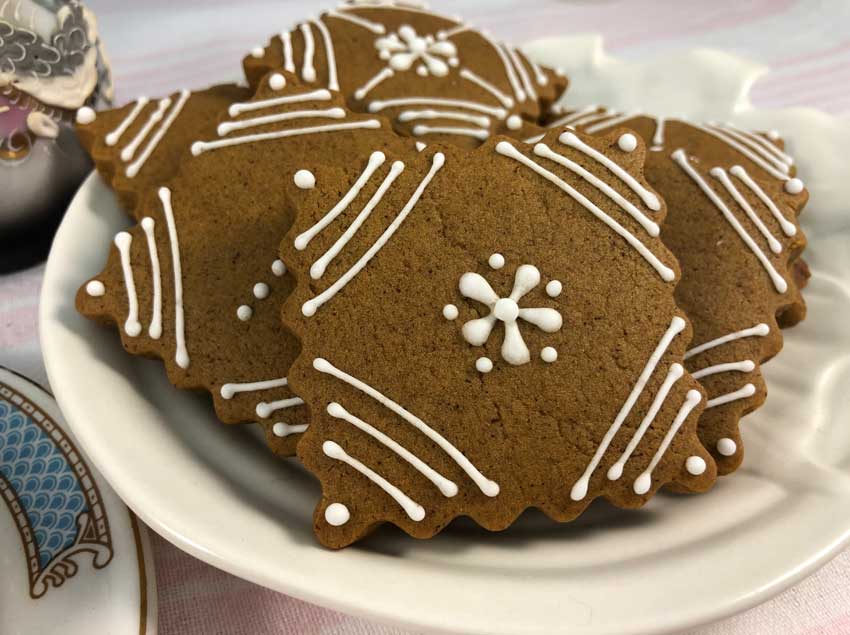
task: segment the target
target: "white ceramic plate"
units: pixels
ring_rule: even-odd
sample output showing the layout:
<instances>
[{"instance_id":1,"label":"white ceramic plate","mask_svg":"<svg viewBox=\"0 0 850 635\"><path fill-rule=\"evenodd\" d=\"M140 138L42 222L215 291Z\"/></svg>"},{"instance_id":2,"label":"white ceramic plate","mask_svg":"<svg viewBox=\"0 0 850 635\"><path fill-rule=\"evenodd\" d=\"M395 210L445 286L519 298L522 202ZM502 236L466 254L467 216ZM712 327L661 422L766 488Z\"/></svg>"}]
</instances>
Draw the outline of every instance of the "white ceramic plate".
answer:
<instances>
[{"instance_id":1,"label":"white ceramic plate","mask_svg":"<svg viewBox=\"0 0 850 635\"><path fill-rule=\"evenodd\" d=\"M701 52L662 62L629 65L604 57L593 39L540 42L529 48L539 59L564 66L574 79L571 101L653 109L659 114L679 114L777 128L787 136L813 197L805 218L813 277L806 294L810 309L808 321L786 333L785 351L765 368L771 394L766 406L745 422L746 462L743 470L700 497L657 496L643 511L621 512L598 504L573 525L556 526L537 514L527 514L511 530L493 536L460 522L432 541L416 541L388 530L339 553L320 549L311 535L311 513L319 492L314 480L293 461L276 461L267 453L255 429L217 426L207 399L171 389L159 363L126 356L116 334L79 317L72 304L79 283L100 270L109 239L128 223L99 179L93 176L80 190L56 239L47 269L42 298L41 330L47 368L60 404L84 447L115 489L146 522L172 542L209 563L266 586L322 605L410 627L459 632L516 633L656 633L677 630L725 616L767 599L824 563L850 539L850 427L847 396L850 392L850 331L845 327L850 308L850 228L846 149L850 147L850 123L808 111L757 113L748 106L745 93L760 69L724 55Z\"/></svg>"}]
</instances>

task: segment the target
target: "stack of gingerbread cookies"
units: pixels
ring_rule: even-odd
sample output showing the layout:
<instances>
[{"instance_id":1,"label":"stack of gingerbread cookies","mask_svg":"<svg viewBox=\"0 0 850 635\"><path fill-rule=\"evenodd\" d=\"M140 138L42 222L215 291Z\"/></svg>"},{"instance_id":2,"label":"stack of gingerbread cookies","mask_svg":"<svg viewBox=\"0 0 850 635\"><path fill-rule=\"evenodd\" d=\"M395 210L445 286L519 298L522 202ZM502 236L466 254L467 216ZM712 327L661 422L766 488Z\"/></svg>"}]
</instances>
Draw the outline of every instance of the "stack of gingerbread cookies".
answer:
<instances>
[{"instance_id":1,"label":"stack of gingerbread cookies","mask_svg":"<svg viewBox=\"0 0 850 635\"><path fill-rule=\"evenodd\" d=\"M432 537L462 514L491 530L505 529L529 506L559 521L573 520L598 496L624 509L640 507L661 488L697 493L738 468L745 457L738 420L762 404L768 394L759 367L782 349L782 329L804 318L805 239L796 220L808 197L777 134L592 107L570 110L558 106L569 80L458 19L443 17L406 0L368 0L345 4L283 32L245 58L247 85L225 85L135 101L112 111L79 111L78 132L101 173L137 225L114 236L103 271L78 290L77 306L84 315L115 326L128 353L161 358L175 387L208 391L221 422L261 424L273 453L298 457L323 485L313 522L321 543L334 549L353 543L386 521L419 538Z\"/></svg>"}]
</instances>

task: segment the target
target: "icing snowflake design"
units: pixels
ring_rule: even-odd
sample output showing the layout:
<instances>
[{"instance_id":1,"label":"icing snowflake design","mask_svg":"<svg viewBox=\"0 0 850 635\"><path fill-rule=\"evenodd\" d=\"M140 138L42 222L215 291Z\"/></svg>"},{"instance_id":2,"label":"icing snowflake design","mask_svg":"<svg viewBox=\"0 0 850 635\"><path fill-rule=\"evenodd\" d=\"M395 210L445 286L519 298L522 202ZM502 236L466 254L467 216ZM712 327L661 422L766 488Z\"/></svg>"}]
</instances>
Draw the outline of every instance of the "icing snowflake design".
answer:
<instances>
[{"instance_id":1,"label":"icing snowflake design","mask_svg":"<svg viewBox=\"0 0 850 635\"><path fill-rule=\"evenodd\" d=\"M377 39L375 45L379 52L381 59L387 60L390 68L396 71L405 71L410 69L418 59L422 62L417 68L417 73L423 76L430 74L440 77L446 76L449 72L449 66L456 66L458 62L456 45L448 41L436 41L433 35L418 36L414 28L408 25L402 25L397 32Z\"/></svg>"},{"instance_id":2,"label":"icing snowflake design","mask_svg":"<svg viewBox=\"0 0 850 635\"><path fill-rule=\"evenodd\" d=\"M524 264L517 268L512 292L506 297L500 297L482 275L472 272L463 273L459 282L459 290L464 297L486 305L490 310L489 315L466 322L462 328L462 335L467 342L474 346L482 346L487 342L497 322L504 322L504 338L501 349L502 358L512 365L522 365L531 361L531 354L522 336L519 324L519 320L529 323L547 333L559 332L562 326L562 316L557 310L550 308L520 308L519 301L541 283L541 274L534 265ZM481 372L488 372L492 367L492 362L482 357L476 365ZM548 353L543 355L544 361L554 361Z\"/></svg>"}]
</instances>

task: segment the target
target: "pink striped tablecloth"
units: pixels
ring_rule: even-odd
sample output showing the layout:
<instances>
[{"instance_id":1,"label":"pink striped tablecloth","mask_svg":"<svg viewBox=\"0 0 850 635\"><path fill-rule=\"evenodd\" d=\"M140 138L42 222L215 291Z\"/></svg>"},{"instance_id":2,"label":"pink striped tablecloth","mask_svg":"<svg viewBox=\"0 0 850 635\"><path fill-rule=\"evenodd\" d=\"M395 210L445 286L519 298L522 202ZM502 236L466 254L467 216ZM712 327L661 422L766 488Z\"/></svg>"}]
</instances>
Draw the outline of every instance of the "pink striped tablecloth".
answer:
<instances>
[{"instance_id":1,"label":"pink striped tablecloth","mask_svg":"<svg viewBox=\"0 0 850 635\"><path fill-rule=\"evenodd\" d=\"M433 8L457 14L505 39L519 43L541 37L594 32L603 33L608 52L631 59L669 54L696 47L720 48L771 66L772 72L753 88L752 101L762 107L812 106L836 114L850 112L850 3L846 0L717 0L710 2L671 0L622 0L574 2L551 0L459 0ZM237 3L220 0L146 1L88 0L100 19L100 29L112 60L119 103L139 94L159 95L181 87L196 87L239 78L241 55L255 45L266 42L270 34L329 5L311 2L252 0ZM397 633L401 631L329 611L264 589L210 567L153 536L159 594L159 625L162 635L232 633L259 635L267 633ZM692 631L701 635L816 634L850 633L850 551L842 554L810 578L771 601L738 616ZM37 331L37 306L43 265L0 278L0 363L46 384Z\"/></svg>"}]
</instances>

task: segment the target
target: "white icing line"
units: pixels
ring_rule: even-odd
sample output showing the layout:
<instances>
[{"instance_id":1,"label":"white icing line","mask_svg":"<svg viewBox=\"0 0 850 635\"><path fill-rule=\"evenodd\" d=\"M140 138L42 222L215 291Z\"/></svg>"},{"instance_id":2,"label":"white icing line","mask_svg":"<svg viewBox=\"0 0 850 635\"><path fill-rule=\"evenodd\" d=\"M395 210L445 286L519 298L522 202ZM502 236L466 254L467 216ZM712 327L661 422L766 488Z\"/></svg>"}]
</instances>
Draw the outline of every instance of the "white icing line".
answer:
<instances>
[{"instance_id":1,"label":"white icing line","mask_svg":"<svg viewBox=\"0 0 850 635\"><path fill-rule=\"evenodd\" d=\"M277 422L272 426L272 431L275 436L283 438L287 437L293 434L299 434L305 432L309 426L308 424L289 424L285 422Z\"/></svg>"},{"instance_id":2,"label":"white icing line","mask_svg":"<svg viewBox=\"0 0 850 635\"><path fill-rule=\"evenodd\" d=\"M359 100L363 99L370 91L383 81L391 77L395 74L392 68L386 66L359 88L354 91L354 97Z\"/></svg>"},{"instance_id":3,"label":"white icing line","mask_svg":"<svg viewBox=\"0 0 850 635\"><path fill-rule=\"evenodd\" d=\"M282 47L284 59L284 69L289 72L294 74L295 72L291 35L289 31L283 31L281 34Z\"/></svg>"},{"instance_id":4,"label":"white icing line","mask_svg":"<svg viewBox=\"0 0 850 635\"><path fill-rule=\"evenodd\" d=\"M697 371L691 372L692 378L697 379L716 374L727 372L752 372L755 367L755 363L749 359L737 362L723 363L707 367Z\"/></svg>"},{"instance_id":5,"label":"white icing line","mask_svg":"<svg viewBox=\"0 0 850 635\"><path fill-rule=\"evenodd\" d=\"M502 62L504 69L517 101L521 103L526 100L526 95L522 87L514 69L509 59L500 46L487 35L483 32L480 32L480 36L496 51Z\"/></svg>"},{"instance_id":6,"label":"white icing line","mask_svg":"<svg viewBox=\"0 0 850 635\"><path fill-rule=\"evenodd\" d=\"M392 164L389 172L372 197L347 229L323 255L314 262L310 269L310 274L313 279L319 279L325 272L328 265L338 255L368 218L373 210L380 202L393 183L404 169L404 162L397 161Z\"/></svg>"},{"instance_id":7,"label":"white icing line","mask_svg":"<svg viewBox=\"0 0 850 635\"><path fill-rule=\"evenodd\" d=\"M514 104L513 99L504 93L491 83L466 68L462 68L459 73L460 77L472 82L488 92L492 95L506 108L511 108Z\"/></svg>"},{"instance_id":8,"label":"white icing line","mask_svg":"<svg viewBox=\"0 0 850 635\"><path fill-rule=\"evenodd\" d=\"M316 310L332 298L343 288L359 273L390 239L401 225L417 203L422 194L435 175L443 167L445 160L445 155L439 152L434 155L431 168L427 175L423 178L416 190L401 211L383 233L350 269L343 274L340 278L324 291L302 305L302 313L308 317L315 314Z\"/></svg>"},{"instance_id":9,"label":"white icing line","mask_svg":"<svg viewBox=\"0 0 850 635\"><path fill-rule=\"evenodd\" d=\"M614 116L618 113L604 109L600 112L592 112L581 117L575 119L568 124L569 127L575 127L606 119ZM562 125L568 125L561 120L547 126L550 128L558 127Z\"/></svg>"},{"instance_id":10,"label":"white icing line","mask_svg":"<svg viewBox=\"0 0 850 635\"><path fill-rule=\"evenodd\" d=\"M414 501L398 488L358 460L346 453L340 445L328 440L323 443L323 453L329 457L344 462L368 478L396 501L410 518L417 522L421 521L425 516L424 508Z\"/></svg>"},{"instance_id":11,"label":"white icing line","mask_svg":"<svg viewBox=\"0 0 850 635\"><path fill-rule=\"evenodd\" d=\"M572 132L564 132L559 137L559 141L563 144L576 149L600 163L619 178L637 194L651 210L658 211L661 207L660 201L656 195L638 182L635 178L619 165L598 151L583 142Z\"/></svg>"},{"instance_id":12,"label":"white icing line","mask_svg":"<svg viewBox=\"0 0 850 635\"><path fill-rule=\"evenodd\" d=\"M526 143L536 143L542 140L545 136L545 134L540 134L528 138L523 140Z\"/></svg>"},{"instance_id":13,"label":"white icing line","mask_svg":"<svg viewBox=\"0 0 850 635\"><path fill-rule=\"evenodd\" d=\"M444 40L452 37L459 34L470 30L471 26L463 24L459 24L459 25L448 30L438 33L438 39Z\"/></svg>"},{"instance_id":14,"label":"white icing line","mask_svg":"<svg viewBox=\"0 0 850 635\"><path fill-rule=\"evenodd\" d=\"M515 49L506 45L503 42L502 46L517 70L526 94L531 100L536 102L538 100L538 96L525 67L518 55Z\"/></svg>"},{"instance_id":15,"label":"white icing line","mask_svg":"<svg viewBox=\"0 0 850 635\"><path fill-rule=\"evenodd\" d=\"M598 132L615 126L640 116L640 113L627 113L622 115L614 117L605 121L587 127L583 130L587 134L594 134Z\"/></svg>"},{"instance_id":16,"label":"white icing line","mask_svg":"<svg viewBox=\"0 0 850 635\"><path fill-rule=\"evenodd\" d=\"M119 232L114 239L114 243L119 251L123 275L128 301L128 314L125 323L124 329L125 333L131 337L135 337L139 335L141 331L141 325L138 318L138 303L131 261L131 255L132 235L126 232Z\"/></svg>"},{"instance_id":17,"label":"white icing line","mask_svg":"<svg viewBox=\"0 0 850 635\"><path fill-rule=\"evenodd\" d=\"M162 301L161 272L154 230L155 228L155 222L153 218L147 217L142 219L141 224L146 236L147 243L151 265L152 282L153 290L152 313L151 319L148 331L149 336L153 339L159 339L162 334Z\"/></svg>"},{"instance_id":18,"label":"white icing line","mask_svg":"<svg viewBox=\"0 0 850 635\"><path fill-rule=\"evenodd\" d=\"M508 142L502 141L497 144L496 151L525 165L551 182L569 195L577 202L624 239L656 270L664 281L672 281L675 277L675 272L664 264L635 236L570 185L551 172L547 170L531 159L522 154Z\"/></svg>"},{"instance_id":19,"label":"white icing line","mask_svg":"<svg viewBox=\"0 0 850 635\"><path fill-rule=\"evenodd\" d=\"M346 14L331 10L327 12L326 16L344 20L367 29L372 32L380 35L385 34L386 30L382 24L368 20L354 14Z\"/></svg>"},{"instance_id":20,"label":"white icing line","mask_svg":"<svg viewBox=\"0 0 850 635\"><path fill-rule=\"evenodd\" d=\"M777 271L761 249L755 242L722 200L690 164L685 153L681 148L673 153L672 158L698 186L720 211L739 236L756 257L768 274L774 286L779 293L785 293L788 287L787 283Z\"/></svg>"},{"instance_id":21,"label":"white icing line","mask_svg":"<svg viewBox=\"0 0 850 635\"><path fill-rule=\"evenodd\" d=\"M340 107L333 108L293 111L259 117L237 121L231 121L220 123L217 129L218 136L225 136L235 130L240 130L258 126L301 118L326 118L341 119L345 118L346 114L344 109Z\"/></svg>"},{"instance_id":22,"label":"white icing line","mask_svg":"<svg viewBox=\"0 0 850 635\"><path fill-rule=\"evenodd\" d=\"M730 127L714 125L709 124L708 127L731 137L737 140L757 153L766 160L770 162L779 170L787 174L794 160L787 161L766 149L764 146L755 142L740 131Z\"/></svg>"},{"instance_id":23,"label":"white icing line","mask_svg":"<svg viewBox=\"0 0 850 635\"><path fill-rule=\"evenodd\" d=\"M665 129L666 119L663 117L656 117L656 127L654 135L652 141L653 148L659 148L659 149L663 146L665 138Z\"/></svg>"},{"instance_id":24,"label":"white icing line","mask_svg":"<svg viewBox=\"0 0 850 635\"><path fill-rule=\"evenodd\" d=\"M327 407L327 411L331 416L348 422L369 435L387 447L401 457L436 486L445 497L453 497L459 492L456 484L442 475L425 462L388 436L371 425L350 413L338 403L332 402Z\"/></svg>"},{"instance_id":25,"label":"white icing line","mask_svg":"<svg viewBox=\"0 0 850 635\"><path fill-rule=\"evenodd\" d=\"M105 136L105 141L107 146L113 146L117 144L121 137L133 123L144 108L150 101L148 97L139 97L134 106L128 114L116 128Z\"/></svg>"},{"instance_id":26,"label":"white icing line","mask_svg":"<svg viewBox=\"0 0 850 635\"><path fill-rule=\"evenodd\" d=\"M422 105L425 106L438 106L464 108L484 113L503 120L507 116L507 112L501 108L496 108L488 105L466 100L422 97L407 97L384 100L377 100L370 103L368 107L369 112L374 113L389 107Z\"/></svg>"},{"instance_id":27,"label":"white icing line","mask_svg":"<svg viewBox=\"0 0 850 635\"><path fill-rule=\"evenodd\" d=\"M309 92L257 101L232 104L228 110L229 116L234 117L244 112L262 109L275 106L308 101L325 101L331 99L331 93L326 89L320 89Z\"/></svg>"},{"instance_id":28,"label":"white icing line","mask_svg":"<svg viewBox=\"0 0 850 635\"><path fill-rule=\"evenodd\" d=\"M597 105L591 105L584 108L564 116L560 119L553 122L546 127L552 128L564 125L572 125L573 121L580 119L585 116L592 113L595 114L598 107ZM603 111L607 117L607 110Z\"/></svg>"},{"instance_id":29,"label":"white icing line","mask_svg":"<svg viewBox=\"0 0 850 635\"><path fill-rule=\"evenodd\" d=\"M301 398L295 397L269 402L261 402L256 405L255 411L258 417L265 419L269 417L274 412L278 410L291 408L302 405L305 403Z\"/></svg>"},{"instance_id":30,"label":"white icing line","mask_svg":"<svg viewBox=\"0 0 850 635\"><path fill-rule=\"evenodd\" d=\"M328 81L327 85L330 90L339 91L339 85L337 75L337 69L333 43L331 35L326 26L320 19L311 21L319 30L323 39L325 50L328 69Z\"/></svg>"},{"instance_id":31,"label":"white icing line","mask_svg":"<svg viewBox=\"0 0 850 635\"><path fill-rule=\"evenodd\" d=\"M783 151L766 138L760 135L750 131L740 129L733 125L728 123L723 125L725 129L733 129L743 136L761 146L782 162L790 166L794 164L794 158Z\"/></svg>"},{"instance_id":32,"label":"white icing line","mask_svg":"<svg viewBox=\"0 0 850 635\"><path fill-rule=\"evenodd\" d=\"M651 487L652 480L651 479L652 473L658 464L672 442L679 429L693 409L699 404L702 399L702 395L696 390L690 390L687 394L684 402L677 414L672 424L646 470L634 481L633 488L636 494L642 495L648 492Z\"/></svg>"},{"instance_id":33,"label":"white icing line","mask_svg":"<svg viewBox=\"0 0 850 635\"><path fill-rule=\"evenodd\" d=\"M220 394L223 399L229 400L237 393L259 391L280 387L288 386L288 379L284 378L243 383L227 383L222 385L220 389Z\"/></svg>"},{"instance_id":34,"label":"white icing line","mask_svg":"<svg viewBox=\"0 0 850 635\"><path fill-rule=\"evenodd\" d=\"M535 75L536 80L539 86L544 86L548 85L548 78L539 65L534 62L530 57L526 56L526 58L532 69Z\"/></svg>"},{"instance_id":35,"label":"white icing line","mask_svg":"<svg viewBox=\"0 0 850 635\"><path fill-rule=\"evenodd\" d=\"M375 129L380 128L381 124L379 120L367 120L355 122L291 129L236 137L207 142L199 141L192 144L191 148L193 156L197 156L204 152L230 146L263 141L280 139L288 137L353 129Z\"/></svg>"},{"instance_id":36,"label":"white icing line","mask_svg":"<svg viewBox=\"0 0 850 635\"><path fill-rule=\"evenodd\" d=\"M182 90L177 102L164 121L153 136L147 145L138 157L136 161L127 167L126 172L127 177L132 178L137 175L139 171L146 161L154 151L182 110L189 98L191 93L187 90Z\"/></svg>"},{"instance_id":37,"label":"white icing line","mask_svg":"<svg viewBox=\"0 0 850 635\"><path fill-rule=\"evenodd\" d=\"M659 412L673 386L684 375L684 369L682 365L674 362L670 367L667 374L646 415L635 432L628 445L616 463L611 466L607 473L608 480L617 481L622 475L625 465Z\"/></svg>"},{"instance_id":38,"label":"white icing line","mask_svg":"<svg viewBox=\"0 0 850 635\"><path fill-rule=\"evenodd\" d=\"M749 203L741 194L727 174L725 170L719 167L711 168L710 174L716 179L720 181L735 201L744 211L748 217L766 240L772 252L777 254L782 252L782 245L772 234L755 212Z\"/></svg>"},{"instance_id":39,"label":"white icing line","mask_svg":"<svg viewBox=\"0 0 850 635\"><path fill-rule=\"evenodd\" d=\"M485 116L473 115L457 111L449 111L429 109L423 110L409 110L403 111L398 115L397 120L401 122L405 122L422 119L448 119L467 122L475 124L483 128L489 127L490 123L490 119Z\"/></svg>"},{"instance_id":40,"label":"white icing line","mask_svg":"<svg viewBox=\"0 0 850 635\"><path fill-rule=\"evenodd\" d=\"M776 178L784 181L790 178L787 173L787 166L782 170L778 170L774 164L766 162L764 159L747 148L734 139L728 136L722 131L706 126L695 124L691 124L696 128L722 141L742 154Z\"/></svg>"},{"instance_id":41,"label":"white icing line","mask_svg":"<svg viewBox=\"0 0 850 635\"><path fill-rule=\"evenodd\" d=\"M779 223L784 233L788 236L794 236L797 231L796 226L785 218L774 202L750 176L742 166L733 166L730 170L731 174L743 182L765 205L768 208Z\"/></svg>"},{"instance_id":42,"label":"white icing line","mask_svg":"<svg viewBox=\"0 0 850 635\"><path fill-rule=\"evenodd\" d=\"M655 237L659 235L660 229L658 225L644 214L634 205L601 179L578 164L560 154L553 151L545 144L539 143L534 146L534 151L537 155L551 160L569 169L583 178L592 185L601 191L619 205L622 209L630 214L651 236Z\"/></svg>"},{"instance_id":43,"label":"white icing line","mask_svg":"<svg viewBox=\"0 0 850 635\"><path fill-rule=\"evenodd\" d=\"M413 136L421 136L431 134L440 134L457 135L473 137L479 140L486 140L489 136L489 131L475 128L470 128L446 126L430 126L421 124L413 127L412 132Z\"/></svg>"},{"instance_id":44,"label":"white icing line","mask_svg":"<svg viewBox=\"0 0 850 635\"><path fill-rule=\"evenodd\" d=\"M123 161L128 162L133 159L135 152L150 132L153 127L162 119L166 110L171 104L171 99L167 97L158 102L158 106L150 115L142 127L135 136L120 152L120 157Z\"/></svg>"},{"instance_id":45,"label":"white icing line","mask_svg":"<svg viewBox=\"0 0 850 635\"><path fill-rule=\"evenodd\" d=\"M763 322L752 327L728 334L692 348L685 353L684 359L686 360L699 354L707 350L717 347L735 340L755 336L765 336L769 334L770 330L768 325Z\"/></svg>"},{"instance_id":46,"label":"white icing line","mask_svg":"<svg viewBox=\"0 0 850 635\"><path fill-rule=\"evenodd\" d=\"M370 156L367 166L346 194L326 215L310 228L297 236L294 242L296 249L303 250L308 246L309 242L342 213L359 193L377 169L385 162L386 158L383 152L375 151Z\"/></svg>"},{"instance_id":47,"label":"white icing line","mask_svg":"<svg viewBox=\"0 0 850 635\"><path fill-rule=\"evenodd\" d=\"M313 362L313 368L319 372L331 375L369 396L390 410L413 426L447 453L452 460L464 471L486 496L491 497L497 496L500 490L499 485L486 477L451 443L438 432L429 426L422 420L408 411L400 405L360 380L335 367L328 360L321 358L315 358Z\"/></svg>"},{"instance_id":48,"label":"white icing line","mask_svg":"<svg viewBox=\"0 0 850 635\"><path fill-rule=\"evenodd\" d=\"M706 410L712 408L734 401L750 397L754 395L756 391L755 387L752 383L747 383L741 388L733 392L725 394L709 400L706 405Z\"/></svg>"},{"instance_id":49,"label":"white icing line","mask_svg":"<svg viewBox=\"0 0 850 635\"><path fill-rule=\"evenodd\" d=\"M632 390L600 444L583 474L572 487L570 494L572 500L577 501L583 500L587 493L589 481L611 443L636 402L663 355L674 338L686 328L685 320L678 316L674 316L670 325L660 340L639 376Z\"/></svg>"},{"instance_id":50,"label":"white icing line","mask_svg":"<svg viewBox=\"0 0 850 635\"><path fill-rule=\"evenodd\" d=\"M171 250L173 275L174 279L175 343L176 343L175 358L176 363L183 369L189 368L190 360L185 340L182 276L178 237L171 202L171 190L166 187L161 187L158 192L166 218Z\"/></svg>"},{"instance_id":51,"label":"white icing line","mask_svg":"<svg viewBox=\"0 0 850 635\"><path fill-rule=\"evenodd\" d=\"M310 84L316 80L316 72L313 64L313 60L315 45L311 27L306 23L302 23L300 27L304 40L305 45L304 52L304 56L302 65L301 78Z\"/></svg>"}]
</instances>

